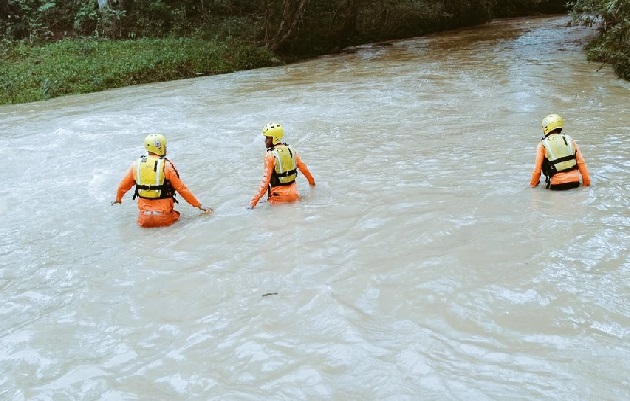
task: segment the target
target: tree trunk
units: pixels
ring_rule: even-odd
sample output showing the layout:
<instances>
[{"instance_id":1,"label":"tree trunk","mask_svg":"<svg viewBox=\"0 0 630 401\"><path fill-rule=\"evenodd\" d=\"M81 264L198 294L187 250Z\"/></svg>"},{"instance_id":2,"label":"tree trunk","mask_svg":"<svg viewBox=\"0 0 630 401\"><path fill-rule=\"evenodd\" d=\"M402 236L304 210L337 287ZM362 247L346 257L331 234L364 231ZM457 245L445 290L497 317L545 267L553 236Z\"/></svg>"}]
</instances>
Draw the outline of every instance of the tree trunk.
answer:
<instances>
[{"instance_id":1,"label":"tree trunk","mask_svg":"<svg viewBox=\"0 0 630 401\"><path fill-rule=\"evenodd\" d=\"M306 7L310 0L284 0L282 18L278 29L273 37L266 44L267 48L273 51L277 50L289 40L296 30L304 14Z\"/></svg>"}]
</instances>

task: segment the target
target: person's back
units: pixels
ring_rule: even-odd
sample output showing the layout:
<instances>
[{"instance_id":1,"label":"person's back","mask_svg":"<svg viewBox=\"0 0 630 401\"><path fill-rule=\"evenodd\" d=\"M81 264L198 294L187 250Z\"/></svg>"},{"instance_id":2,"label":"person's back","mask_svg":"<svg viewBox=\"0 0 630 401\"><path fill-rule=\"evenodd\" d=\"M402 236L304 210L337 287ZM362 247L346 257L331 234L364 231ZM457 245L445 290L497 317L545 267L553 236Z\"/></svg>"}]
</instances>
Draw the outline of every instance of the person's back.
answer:
<instances>
[{"instance_id":1,"label":"person's back","mask_svg":"<svg viewBox=\"0 0 630 401\"><path fill-rule=\"evenodd\" d=\"M586 163L578 146L570 136L562 133L563 125L563 120L558 114L552 114L545 117L542 122L543 137L537 146L535 163L530 180L530 187L536 187L540 182L541 173L545 175L546 188L556 190L577 188L580 184L580 175L584 186L590 186L590 178Z\"/></svg>"},{"instance_id":2,"label":"person's back","mask_svg":"<svg viewBox=\"0 0 630 401\"><path fill-rule=\"evenodd\" d=\"M263 171L263 177L260 183L258 190L250 202L249 208L254 208L262 197L267 193L269 204L287 203L296 201L300 199L298 192L296 180L298 170L303 174L311 186L315 186L315 181L306 164L303 162L298 153L293 147L281 141L284 135L283 127L277 123L270 123L264 127L262 133L265 138L265 145L267 149L264 160Z\"/></svg>"},{"instance_id":3,"label":"person's back","mask_svg":"<svg viewBox=\"0 0 630 401\"><path fill-rule=\"evenodd\" d=\"M191 206L196 207L205 212L211 212L212 210L203 206L181 180L173 162L166 158L166 138L161 134L150 134L145 137L144 144L147 150L147 154L132 162L126 174L121 181L118 187L115 200L111 204L120 204L124 195L135 185L134 201L138 197L138 207L139 211L137 223L142 227L159 227L171 225L180 219L180 213L174 209L175 199L175 194L179 193Z\"/></svg>"}]
</instances>

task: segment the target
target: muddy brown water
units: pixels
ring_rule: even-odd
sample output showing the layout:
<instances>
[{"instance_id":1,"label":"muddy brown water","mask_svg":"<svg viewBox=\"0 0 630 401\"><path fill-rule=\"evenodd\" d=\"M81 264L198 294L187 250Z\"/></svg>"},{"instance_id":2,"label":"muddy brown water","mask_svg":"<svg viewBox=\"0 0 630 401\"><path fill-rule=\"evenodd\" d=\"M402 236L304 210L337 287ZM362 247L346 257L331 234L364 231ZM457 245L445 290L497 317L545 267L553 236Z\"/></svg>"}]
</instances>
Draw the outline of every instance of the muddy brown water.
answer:
<instances>
[{"instance_id":1,"label":"muddy brown water","mask_svg":"<svg viewBox=\"0 0 630 401\"><path fill-rule=\"evenodd\" d=\"M0 400L622 400L630 399L629 208L630 144L629 84L616 78L610 68L586 61L581 46L590 31L567 27L565 16L503 20L473 28L396 42L389 46L361 46L350 52L286 66L135 87L0 108L0 153L4 162L5 184L0 191L0 371ZM180 200L181 221L166 229L144 230L135 225L136 207L129 193L116 208L109 204L129 163L141 153L144 134L157 131L167 134L170 154L187 186L216 213L206 217ZM565 131L578 141L591 171L592 187L559 193L527 187L543 116L554 112L565 117ZM245 209L260 180L264 147L260 129L271 120L284 123L287 141L296 147L316 178L317 186L310 189L302 176L297 181L304 200L294 205Z\"/></svg>"}]
</instances>

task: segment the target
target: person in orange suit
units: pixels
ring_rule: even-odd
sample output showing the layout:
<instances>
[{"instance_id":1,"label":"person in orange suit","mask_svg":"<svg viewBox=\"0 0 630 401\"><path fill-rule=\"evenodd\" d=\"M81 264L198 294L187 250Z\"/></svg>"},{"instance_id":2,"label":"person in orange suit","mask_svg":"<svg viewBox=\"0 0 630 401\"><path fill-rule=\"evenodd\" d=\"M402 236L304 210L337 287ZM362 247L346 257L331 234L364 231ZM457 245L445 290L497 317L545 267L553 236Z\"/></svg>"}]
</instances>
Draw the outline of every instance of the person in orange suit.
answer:
<instances>
[{"instance_id":1,"label":"person in orange suit","mask_svg":"<svg viewBox=\"0 0 630 401\"><path fill-rule=\"evenodd\" d=\"M133 199L139 198L137 206L139 210L137 224L142 227L161 227L173 224L180 218L180 213L174 209L175 199L175 194L179 193L190 205L199 209L205 213L211 213L212 209L205 207L201 203L186 186L180 178L175 166L166 156L166 148L167 142L165 136L161 134L148 134L144 140L144 145L148 153L133 162L117 188L116 199L112 204L120 204L124 195L135 185L135 191Z\"/></svg>"},{"instance_id":2,"label":"person in orange suit","mask_svg":"<svg viewBox=\"0 0 630 401\"><path fill-rule=\"evenodd\" d=\"M265 138L265 145L267 149L264 159L263 176L258 190L251 200L248 208L253 209L266 192L268 195L268 203L274 204L294 202L300 199L298 192L296 180L298 169L305 177L311 186L315 186L315 181L307 166L301 159L296 150L291 146L281 141L284 135L283 127L277 123L269 123L262 129L262 134Z\"/></svg>"},{"instance_id":3,"label":"person in orange suit","mask_svg":"<svg viewBox=\"0 0 630 401\"><path fill-rule=\"evenodd\" d=\"M543 138L537 146L535 164L531 175L530 186L535 188L540 182L541 171L546 176L546 188L554 190L560 190L576 188L580 186L580 175L584 186L590 186L590 177L586 163L578 146L570 136L562 133L563 118L556 114L552 114L545 117L542 121Z\"/></svg>"}]
</instances>

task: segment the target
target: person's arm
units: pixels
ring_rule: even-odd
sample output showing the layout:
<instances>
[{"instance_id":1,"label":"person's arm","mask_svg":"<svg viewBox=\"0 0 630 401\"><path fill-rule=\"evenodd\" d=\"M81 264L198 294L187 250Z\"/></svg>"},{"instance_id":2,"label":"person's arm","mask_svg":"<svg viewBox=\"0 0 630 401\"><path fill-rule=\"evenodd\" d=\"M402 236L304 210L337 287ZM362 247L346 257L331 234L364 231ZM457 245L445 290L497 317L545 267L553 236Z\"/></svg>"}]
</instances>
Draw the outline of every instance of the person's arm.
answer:
<instances>
[{"instance_id":1,"label":"person's arm","mask_svg":"<svg viewBox=\"0 0 630 401\"><path fill-rule=\"evenodd\" d=\"M111 204L120 204L124 195L135 185L134 173L135 167L135 162L133 162L129 168L126 174L121 181L117 189L116 200Z\"/></svg>"},{"instance_id":2,"label":"person's arm","mask_svg":"<svg viewBox=\"0 0 630 401\"><path fill-rule=\"evenodd\" d=\"M249 208L252 209L256 206L260 199L264 196L268 189L271 179L272 174L274 169L275 162L275 158L272 152L267 152L265 155L263 169L263 176L260 182L259 188L256 193L250 201Z\"/></svg>"},{"instance_id":3,"label":"person's arm","mask_svg":"<svg viewBox=\"0 0 630 401\"><path fill-rule=\"evenodd\" d=\"M574 140L573 144L576 152L576 160L579 172L582 177L582 182L584 186L590 186L590 177L586 163L580 150Z\"/></svg>"},{"instance_id":4,"label":"person's arm","mask_svg":"<svg viewBox=\"0 0 630 401\"><path fill-rule=\"evenodd\" d=\"M296 163L297 167L302 173L308 181L311 186L315 186L315 181L306 164L301 160L300 156L299 156L296 151Z\"/></svg>"},{"instance_id":5,"label":"person's arm","mask_svg":"<svg viewBox=\"0 0 630 401\"><path fill-rule=\"evenodd\" d=\"M175 167L171 161L167 160L165 163L165 179L169 181L175 191L179 194L193 207L200 208L201 203L193 194L187 187L181 179Z\"/></svg>"},{"instance_id":6,"label":"person's arm","mask_svg":"<svg viewBox=\"0 0 630 401\"><path fill-rule=\"evenodd\" d=\"M540 182L540 176L542 171L542 167L543 161L545 157L545 151L542 143L539 143L537 147L536 153L536 157L533 171L532 172L530 182L530 187L536 187Z\"/></svg>"}]
</instances>

